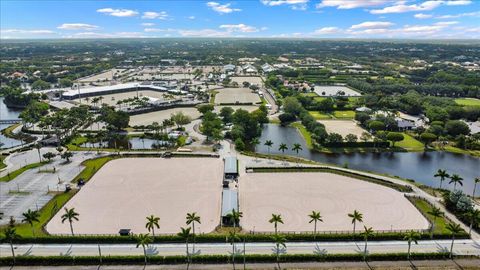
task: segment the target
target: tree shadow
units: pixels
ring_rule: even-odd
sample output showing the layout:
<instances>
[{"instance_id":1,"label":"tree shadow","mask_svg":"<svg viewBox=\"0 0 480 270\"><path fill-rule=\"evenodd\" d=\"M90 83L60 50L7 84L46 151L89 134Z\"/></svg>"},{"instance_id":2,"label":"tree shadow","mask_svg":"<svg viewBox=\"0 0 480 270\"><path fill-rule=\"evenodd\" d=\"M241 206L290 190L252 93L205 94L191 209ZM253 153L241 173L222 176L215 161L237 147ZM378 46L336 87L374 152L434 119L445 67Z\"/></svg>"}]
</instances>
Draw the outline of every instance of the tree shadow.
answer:
<instances>
[{"instance_id":1,"label":"tree shadow","mask_svg":"<svg viewBox=\"0 0 480 270\"><path fill-rule=\"evenodd\" d=\"M314 254L319 255L327 255L327 250L325 249L321 249L319 245L317 244L316 243L314 250Z\"/></svg>"},{"instance_id":2,"label":"tree shadow","mask_svg":"<svg viewBox=\"0 0 480 270\"><path fill-rule=\"evenodd\" d=\"M455 259L452 259L452 260L457 267L462 270L464 269L460 264L459 265Z\"/></svg>"},{"instance_id":3,"label":"tree shadow","mask_svg":"<svg viewBox=\"0 0 480 270\"><path fill-rule=\"evenodd\" d=\"M449 253L449 252L448 248L440 245L441 244L436 243L437 247L437 251L440 253Z\"/></svg>"},{"instance_id":4,"label":"tree shadow","mask_svg":"<svg viewBox=\"0 0 480 270\"><path fill-rule=\"evenodd\" d=\"M30 256L32 252L33 246L34 245L31 245L28 250L23 253L22 256Z\"/></svg>"},{"instance_id":5,"label":"tree shadow","mask_svg":"<svg viewBox=\"0 0 480 270\"><path fill-rule=\"evenodd\" d=\"M72 255L72 246L71 244L65 253L61 252L60 253L60 254L58 255L63 256L67 257Z\"/></svg>"},{"instance_id":6,"label":"tree shadow","mask_svg":"<svg viewBox=\"0 0 480 270\"><path fill-rule=\"evenodd\" d=\"M410 266L411 269L416 270L418 269L415 264L414 264L412 260L409 260Z\"/></svg>"},{"instance_id":7,"label":"tree shadow","mask_svg":"<svg viewBox=\"0 0 480 270\"><path fill-rule=\"evenodd\" d=\"M273 249L272 247L272 252L275 256L277 254L277 250L279 255L283 255L287 253L286 250L286 248L284 247L278 247L278 249L277 249L276 245Z\"/></svg>"},{"instance_id":8,"label":"tree shadow","mask_svg":"<svg viewBox=\"0 0 480 270\"><path fill-rule=\"evenodd\" d=\"M158 251L157 247L153 246L148 246L146 249L147 256L148 255L158 255L159 251Z\"/></svg>"},{"instance_id":9,"label":"tree shadow","mask_svg":"<svg viewBox=\"0 0 480 270\"><path fill-rule=\"evenodd\" d=\"M190 255L190 256L194 256L201 255L201 249L197 249L195 252L191 252Z\"/></svg>"}]
</instances>

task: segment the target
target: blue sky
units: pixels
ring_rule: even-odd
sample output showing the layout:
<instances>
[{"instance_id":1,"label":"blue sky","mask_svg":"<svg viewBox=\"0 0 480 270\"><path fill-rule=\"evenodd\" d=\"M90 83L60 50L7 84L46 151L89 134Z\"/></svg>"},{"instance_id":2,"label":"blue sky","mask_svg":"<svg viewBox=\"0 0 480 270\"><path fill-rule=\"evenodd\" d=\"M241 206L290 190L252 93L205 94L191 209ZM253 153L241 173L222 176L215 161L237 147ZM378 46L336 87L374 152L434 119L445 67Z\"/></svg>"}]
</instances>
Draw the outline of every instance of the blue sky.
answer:
<instances>
[{"instance_id":1,"label":"blue sky","mask_svg":"<svg viewBox=\"0 0 480 270\"><path fill-rule=\"evenodd\" d=\"M1 39L16 38L109 38L132 37L286 37L309 38L390 38L449 39L480 38L480 0L436 0L432 1L416 0L275 0L197 1L154 0L144 1L43 1L1 0L0 5L0 35Z\"/></svg>"}]
</instances>

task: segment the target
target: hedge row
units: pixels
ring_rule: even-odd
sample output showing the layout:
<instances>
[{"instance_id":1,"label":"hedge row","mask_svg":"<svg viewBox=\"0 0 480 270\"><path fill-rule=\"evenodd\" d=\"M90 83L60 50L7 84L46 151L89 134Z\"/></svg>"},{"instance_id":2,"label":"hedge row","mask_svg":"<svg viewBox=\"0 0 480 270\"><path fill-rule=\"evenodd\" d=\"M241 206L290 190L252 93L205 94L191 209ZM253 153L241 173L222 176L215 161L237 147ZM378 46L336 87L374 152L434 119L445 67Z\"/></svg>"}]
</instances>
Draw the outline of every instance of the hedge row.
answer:
<instances>
[{"instance_id":1,"label":"hedge row","mask_svg":"<svg viewBox=\"0 0 480 270\"><path fill-rule=\"evenodd\" d=\"M17 256L15 265L19 266L40 265L99 265L99 256L81 256L77 257L71 256ZM363 254L358 253L356 254L326 254L322 255L312 254L288 254L280 255L279 261L283 263L286 262L323 262L346 261L363 261ZM144 264L144 256L104 256L102 259L102 264L109 265L136 264ZM231 256L227 255L200 255L191 257L191 262L195 264L210 263L214 264L227 263L231 263ZM182 264L186 263L186 256L148 256L148 264ZM382 253L378 254L372 254L368 255L368 260L373 261L398 261L407 259L407 253ZM410 260L441 260L448 259L450 253L441 252L439 253L411 253ZM245 256L246 263L267 263L276 262L277 258L275 255L267 255L254 254ZM12 257L0 257L0 266L14 265ZM243 255L237 255L236 259L238 263L243 262ZM457 258L474 258L474 256L454 256Z\"/></svg>"},{"instance_id":2,"label":"hedge row","mask_svg":"<svg viewBox=\"0 0 480 270\"><path fill-rule=\"evenodd\" d=\"M369 176L351 171L346 171L338 169L331 167L311 167L303 166L301 167L259 167L251 168L255 172L328 172L341 175L347 176L374 183L389 187L397 190L401 192L412 192L413 190L410 186L397 184L390 181L379 178Z\"/></svg>"},{"instance_id":3,"label":"hedge row","mask_svg":"<svg viewBox=\"0 0 480 270\"><path fill-rule=\"evenodd\" d=\"M370 148L374 147L379 148L387 148L390 146L390 142L331 142L329 143L322 143L322 146L327 147L357 147Z\"/></svg>"},{"instance_id":4,"label":"hedge row","mask_svg":"<svg viewBox=\"0 0 480 270\"><path fill-rule=\"evenodd\" d=\"M14 244L31 243L45 244L50 243L86 243L95 244L99 243L108 244L131 243L136 243L135 236L104 235L106 236L61 236L49 235L40 237L22 237L16 240ZM361 241L364 239L358 234L354 235L350 233L340 233L318 234L314 237L313 233L301 233L297 234L282 234L286 239L287 242L320 241L350 241L354 240ZM374 241L403 240L405 233L397 232L378 232L369 237L369 240ZM200 234L196 236L196 243L224 243L229 235L217 234ZM239 234L238 236L248 242L271 242L273 234ZM154 237L154 243L184 243L183 239L175 235L158 235ZM434 239L451 239L451 234L434 234ZM430 239L430 233L421 233L421 239ZM469 234L456 235L456 239L467 239ZM5 243L4 237L2 236L0 243Z\"/></svg>"}]
</instances>

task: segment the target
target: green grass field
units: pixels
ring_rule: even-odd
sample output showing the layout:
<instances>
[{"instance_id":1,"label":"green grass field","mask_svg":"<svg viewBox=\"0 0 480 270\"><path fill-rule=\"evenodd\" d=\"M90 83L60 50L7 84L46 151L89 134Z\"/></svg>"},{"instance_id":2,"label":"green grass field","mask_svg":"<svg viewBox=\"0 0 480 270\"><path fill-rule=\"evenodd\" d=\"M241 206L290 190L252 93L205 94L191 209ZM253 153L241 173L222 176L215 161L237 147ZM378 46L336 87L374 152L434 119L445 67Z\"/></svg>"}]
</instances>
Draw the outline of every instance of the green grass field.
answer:
<instances>
[{"instance_id":1,"label":"green grass field","mask_svg":"<svg viewBox=\"0 0 480 270\"><path fill-rule=\"evenodd\" d=\"M7 156L0 155L0 169L5 168L7 166L4 162L4 161L6 157Z\"/></svg>"},{"instance_id":2,"label":"green grass field","mask_svg":"<svg viewBox=\"0 0 480 270\"><path fill-rule=\"evenodd\" d=\"M430 222L433 222L434 217L427 213L431 211L432 207L429 203L422 199L418 198L412 198L411 200L414 204L422 213L426 215ZM434 233L441 233L448 234L449 232L446 228L447 222L445 218L441 217L442 218L436 218L434 226Z\"/></svg>"},{"instance_id":3,"label":"green grass field","mask_svg":"<svg viewBox=\"0 0 480 270\"><path fill-rule=\"evenodd\" d=\"M334 111L333 114L334 117L340 119L353 119L355 116L355 111Z\"/></svg>"},{"instance_id":4,"label":"green grass field","mask_svg":"<svg viewBox=\"0 0 480 270\"><path fill-rule=\"evenodd\" d=\"M404 137L404 140L396 143L395 146L398 147L403 148L408 151L423 151L424 149L424 144L417 140L409 134L403 133Z\"/></svg>"},{"instance_id":5,"label":"green grass field","mask_svg":"<svg viewBox=\"0 0 480 270\"><path fill-rule=\"evenodd\" d=\"M464 106L480 106L480 99L470 98L458 98L454 100L457 104Z\"/></svg>"},{"instance_id":6,"label":"green grass field","mask_svg":"<svg viewBox=\"0 0 480 270\"><path fill-rule=\"evenodd\" d=\"M331 119L331 116L328 114L323 113L315 111L309 111L309 114L313 116L316 120L322 120Z\"/></svg>"},{"instance_id":7,"label":"green grass field","mask_svg":"<svg viewBox=\"0 0 480 270\"><path fill-rule=\"evenodd\" d=\"M312 140L310 132L299 122L294 122L296 123L289 124L293 127L297 128L301 134L304 138L306 142L308 148L311 149L313 148Z\"/></svg>"}]
</instances>

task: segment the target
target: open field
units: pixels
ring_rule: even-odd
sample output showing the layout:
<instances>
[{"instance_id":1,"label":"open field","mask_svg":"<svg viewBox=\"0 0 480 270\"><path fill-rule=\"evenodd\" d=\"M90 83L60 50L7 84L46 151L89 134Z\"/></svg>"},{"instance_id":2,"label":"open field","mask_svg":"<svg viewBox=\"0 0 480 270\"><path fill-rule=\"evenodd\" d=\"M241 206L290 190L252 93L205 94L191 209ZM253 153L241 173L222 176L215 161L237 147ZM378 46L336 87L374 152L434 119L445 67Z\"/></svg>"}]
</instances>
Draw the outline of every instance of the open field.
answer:
<instances>
[{"instance_id":1,"label":"open field","mask_svg":"<svg viewBox=\"0 0 480 270\"><path fill-rule=\"evenodd\" d=\"M182 112L193 119L199 118L201 114L198 112L197 108L191 107L183 107L181 108L176 108L159 111L152 112L130 116L130 120L129 124L130 126L143 125L147 125L151 124L156 121L156 122L160 123L164 120L170 118L173 113Z\"/></svg>"},{"instance_id":2,"label":"open field","mask_svg":"<svg viewBox=\"0 0 480 270\"><path fill-rule=\"evenodd\" d=\"M130 92L126 92L113 94L103 95L97 95L103 97L103 98L99 103L101 104L97 104L97 106L104 103L108 104L110 106L117 106L117 102L120 100L137 97L137 91L132 91ZM140 90L142 91L138 91L138 97L140 98L146 96L154 98L156 98L164 100L168 100L170 99L165 97L169 94L167 93L148 90ZM88 97L88 101L87 98L81 98L81 103L84 104L93 105L92 101L94 97ZM73 100L80 103L80 99L77 98Z\"/></svg>"},{"instance_id":3,"label":"open field","mask_svg":"<svg viewBox=\"0 0 480 270\"><path fill-rule=\"evenodd\" d=\"M345 96L360 96L362 95L358 92L348 87L344 86L315 86L314 88L314 92L318 94L320 96L337 96L338 91L342 91L345 92Z\"/></svg>"},{"instance_id":4,"label":"open field","mask_svg":"<svg viewBox=\"0 0 480 270\"><path fill-rule=\"evenodd\" d=\"M470 98L459 98L455 99L455 102L460 105L465 106L480 106L480 99Z\"/></svg>"},{"instance_id":5,"label":"open field","mask_svg":"<svg viewBox=\"0 0 480 270\"><path fill-rule=\"evenodd\" d=\"M220 106L216 105L214 111L217 113L219 113L222 108L225 107L230 107L234 110L243 109L248 111L249 112L256 111L254 110L258 109L258 106L248 105L230 105L232 106L226 105L222 105Z\"/></svg>"},{"instance_id":6,"label":"open field","mask_svg":"<svg viewBox=\"0 0 480 270\"><path fill-rule=\"evenodd\" d=\"M247 77L231 77L229 78L233 81L231 82L236 82L240 85L238 86L242 86L244 81L248 82L253 85L262 86L263 84L263 82L261 78L257 76L249 76Z\"/></svg>"},{"instance_id":7,"label":"open field","mask_svg":"<svg viewBox=\"0 0 480 270\"><path fill-rule=\"evenodd\" d=\"M343 136L344 137L349 134L353 134L359 137L361 136L363 132L367 132L363 128L358 125L353 121L349 120L325 120L321 121L317 121L325 125L325 127L328 133L337 133Z\"/></svg>"},{"instance_id":8,"label":"open field","mask_svg":"<svg viewBox=\"0 0 480 270\"><path fill-rule=\"evenodd\" d=\"M403 133L404 137L404 140L401 141L396 143L395 146L403 148L409 151L423 151L424 149L424 144L417 140L409 134Z\"/></svg>"},{"instance_id":9,"label":"open field","mask_svg":"<svg viewBox=\"0 0 480 270\"><path fill-rule=\"evenodd\" d=\"M355 111L335 111L334 110L333 115L335 118L344 119L353 119L355 116Z\"/></svg>"},{"instance_id":10,"label":"open field","mask_svg":"<svg viewBox=\"0 0 480 270\"><path fill-rule=\"evenodd\" d=\"M127 70L125 69L111 69L106 71L92 76L81 78L77 80L80 83L87 83L92 82L103 81L108 80L109 81L113 80L113 77L122 75Z\"/></svg>"},{"instance_id":11,"label":"open field","mask_svg":"<svg viewBox=\"0 0 480 270\"><path fill-rule=\"evenodd\" d=\"M363 213L364 224L357 224L357 229L361 230L364 225L371 227L375 230L387 230L428 229L429 223L411 203L398 191L379 185L339 175L327 173L247 173L239 179L240 203L240 210L244 215L241 221L242 228L248 231L253 230L257 232L264 231L273 232L275 227L267 221L271 218L272 213L281 214L285 224L279 224L279 231L312 231L313 227L308 216L313 210L320 211L324 221L318 224L318 231L351 231L353 227L347 214L357 210Z\"/></svg>"},{"instance_id":12,"label":"open field","mask_svg":"<svg viewBox=\"0 0 480 270\"><path fill-rule=\"evenodd\" d=\"M92 178L64 207L73 208L80 214L78 221L74 223L74 231L78 234L117 234L119 229L126 228L132 229L132 233L146 233L145 225L146 217L153 214L160 217L160 229L155 230L160 234L170 234L177 233L181 226L185 226L185 217L187 213L196 212L201 218L201 224L196 226L197 233L212 232L219 223L223 165L221 159L205 158L174 158L170 159L154 158L125 158L111 161L103 166ZM70 234L68 223L62 224L61 220L62 210L60 210L46 226L48 232L54 234Z\"/></svg>"},{"instance_id":13,"label":"open field","mask_svg":"<svg viewBox=\"0 0 480 270\"><path fill-rule=\"evenodd\" d=\"M254 104L261 102L261 100L258 94L254 93L250 89L246 88L226 88L222 89L217 89L218 92L215 97L215 104L234 104L236 103L245 104L249 103Z\"/></svg>"},{"instance_id":14,"label":"open field","mask_svg":"<svg viewBox=\"0 0 480 270\"><path fill-rule=\"evenodd\" d=\"M316 120L320 120L331 119L331 115L315 111L309 111L309 114L313 116Z\"/></svg>"}]
</instances>

